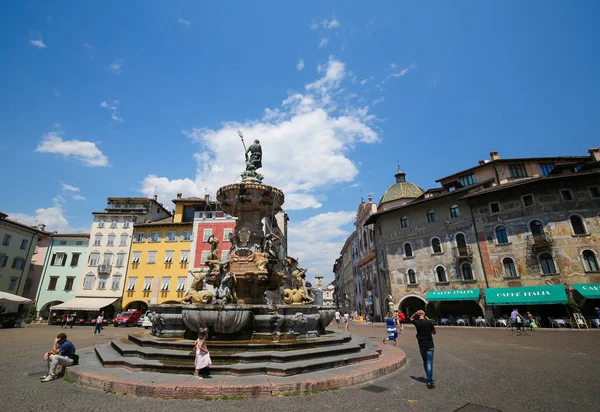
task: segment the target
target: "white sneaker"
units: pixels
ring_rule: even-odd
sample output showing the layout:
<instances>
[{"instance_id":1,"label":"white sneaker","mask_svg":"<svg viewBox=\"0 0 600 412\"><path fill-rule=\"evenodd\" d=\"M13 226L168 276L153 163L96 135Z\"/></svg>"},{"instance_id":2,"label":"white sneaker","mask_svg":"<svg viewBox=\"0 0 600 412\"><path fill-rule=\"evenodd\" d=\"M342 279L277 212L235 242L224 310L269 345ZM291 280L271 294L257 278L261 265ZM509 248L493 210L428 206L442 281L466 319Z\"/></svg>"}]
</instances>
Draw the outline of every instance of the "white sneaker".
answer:
<instances>
[{"instance_id":1,"label":"white sneaker","mask_svg":"<svg viewBox=\"0 0 600 412\"><path fill-rule=\"evenodd\" d=\"M56 377L52 375L50 375L46 376L43 380L42 378L41 382L48 382L53 380L57 378Z\"/></svg>"}]
</instances>

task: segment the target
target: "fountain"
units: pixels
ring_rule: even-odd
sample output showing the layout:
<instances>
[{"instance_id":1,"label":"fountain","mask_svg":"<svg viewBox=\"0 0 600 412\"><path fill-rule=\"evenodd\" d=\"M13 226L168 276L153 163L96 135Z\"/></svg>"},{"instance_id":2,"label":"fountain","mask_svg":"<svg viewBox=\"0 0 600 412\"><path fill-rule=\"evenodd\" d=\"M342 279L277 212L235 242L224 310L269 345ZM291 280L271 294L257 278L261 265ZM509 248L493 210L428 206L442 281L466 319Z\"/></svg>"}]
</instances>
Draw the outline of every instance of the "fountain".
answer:
<instances>
[{"instance_id":1,"label":"fountain","mask_svg":"<svg viewBox=\"0 0 600 412\"><path fill-rule=\"evenodd\" d=\"M262 220L273 218L284 202L284 194L280 189L262 183L263 177L257 171L262 165L262 151L259 141L255 140L246 150L246 169L241 175L243 181L221 187L216 194L222 210L237 218L236 227L230 239L232 247L226 261L219 261L217 250L218 239L212 235L207 241L212 246L207 260L208 272L192 272L194 279L190 289L179 304L150 305L153 334L132 334L125 340L118 340L95 346L95 353L102 368L119 367L135 371L148 371L173 374L192 374L194 354L191 350L199 329L206 328L209 334L208 344L213 362L210 371L211 375L226 374L236 376L261 375L290 376L378 360L382 351L374 344L347 333L326 332L326 328L335 316L335 308L315 305L310 286L305 280L307 271L297 265L291 265L279 246L281 239L274 233L264 233ZM280 302L266 301L265 296L268 291L278 291L282 298ZM385 367L388 372L403 365L403 359ZM243 134L238 132L243 141Z\"/></svg>"}]
</instances>

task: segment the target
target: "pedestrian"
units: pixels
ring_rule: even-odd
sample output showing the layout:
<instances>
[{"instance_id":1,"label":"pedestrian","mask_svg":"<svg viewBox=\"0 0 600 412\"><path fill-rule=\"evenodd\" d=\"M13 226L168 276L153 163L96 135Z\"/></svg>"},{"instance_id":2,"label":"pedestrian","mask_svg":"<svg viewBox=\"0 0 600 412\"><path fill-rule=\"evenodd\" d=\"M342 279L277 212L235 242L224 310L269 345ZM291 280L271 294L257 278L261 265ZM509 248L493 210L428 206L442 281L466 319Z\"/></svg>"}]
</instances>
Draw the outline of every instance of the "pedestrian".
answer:
<instances>
[{"instance_id":1,"label":"pedestrian","mask_svg":"<svg viewBox=\"0 0 600 412\"><path fill-rule=\"evenodd\" d=\"M101 335L101 332L104 315L104 312L101 312L103 313L99 314L97 318L96 317L95 327L93 335L97 335L95 334Z\"/></svg>"},{"instance_id":2,"label":"pedestrian","mask_svg":"<svg viewBox=\"0 0 600 412\"><path fill-rule=\"evenodd\" d=\"M194 376L198 379L203 379L203 375L200 375L200 370L204 369L210 366L212 363L206 344L206 341L208 337L207 329L201 327L198 332L198 339L194 342L195 360L195 369Z\"/></svg>"},{"instance_id":3,"label":"pedestrian","mask_svg":"<svg viewBox=\"0 0 600 412\"><path fill-rule=\"evenodd\" d=\"M340 324L341 314L338 308L335 313L335 318L337 325L337 329L341 328L340 327Z\"/></svg>"},{"instance_id":4,"label":"pedestrian","mask_svg":"<svg viewBox=\"0 0 600 412\"><path fill-rule=\"evenodd\" d=\"M348 331L349 331L349 313L347 310L344 315L345 330Z\"/></svg>"},{"instance_id":5,"label":"pedestrian","mask_svg":"<svg viewBox=\"0 0 600 412\"><path fill-rule=\"evenodd\" d=\"M47 362L48 370L48 374L41 377L41 382L47 382L56 379L56 370L59 365L63 366L63 374L65 366L70 366L77 362L78 358L76 354L75 346L67 338L67 336L64 332L57 335L54 341L53 348L44 355L43 360Z\"/></svg>"},{"instance_id":6,"label":"pedestrian","mask_svg":"<svg viewBox=\"0 0 600 412\"><path fill-rule=\"evenodd\" d=\"M521 328L522 322L524 318L519 313L517 308L514 308L512 312L511 313L511 319L513 326L515 326L517 330L517 334L521 336Z\"/></svg>"},{"instance_id":7,"label":"pedestrian","mask_svg":"<svg viewBox=\"0 0 600 412\"><path fill-rule=\"evenodd\" d=\"M406 319L406 318L403 312L399 310L398 313L398 322L397 322L400 327L400 333L403 334L404 334L403 327L403 323Z\"/></svg>"},{"instance_id":8,"label":"pedestrian","mask_svg":"<svg viewBox=\"0 0 600 412\"><path fill-rule=\"evenodd\" d=\"M387 341L393 341L394 346L398 345L397 344L397 340L398 334L396 326L397 321L394 317L394 316L393 312L389 311L387 315L386 320L387 334L387 338L383 339L383 344L386 344Z\"/></svg>"},{"instance_id":9,"label":"pedestrian","mask_svg":"<svg viewBox=\"0 0 600 412\"><path fill-rule=\"evenodd\" d=\"M599 307L595 307L595 312L596 310L597 317L600 323L600 309Z\"/></svg>"},{"instance_id":10,"label":"pedestrian","mask_svg":"<svg viewBox=\"0 0 600 412\"><path fill-rule=\"evenodd\" d=\"M68 317L67 313L65 313L62 315L61 324L61 328L66 328L67 326Z\"/></svg>"},{"instance_id":11,"label":"pedestrian","mask_svg":"<svg viewBox=\"0 0 600 412\"><path fill-rule=\"evenodd\" d=\"M72 328L73 316L69 314L67 317L66 321L65 328Z\"/></svg>"},{"instance_id":12,"label":"pedestrian","mask_svg":"<svg viewBox=\"0 0 600 412\"><path fill-rule=\"evenodd\" d=\"M433 369L434 347L433 335L436 334L436 330L432 322L428 319L423 310L418 310L408 320L402 321L405 323L410 323L414 325L417 332L416 336L419 346L427 379L427 388L431 389L435 388L433 377Z\"/></svg>"}]
</instances>

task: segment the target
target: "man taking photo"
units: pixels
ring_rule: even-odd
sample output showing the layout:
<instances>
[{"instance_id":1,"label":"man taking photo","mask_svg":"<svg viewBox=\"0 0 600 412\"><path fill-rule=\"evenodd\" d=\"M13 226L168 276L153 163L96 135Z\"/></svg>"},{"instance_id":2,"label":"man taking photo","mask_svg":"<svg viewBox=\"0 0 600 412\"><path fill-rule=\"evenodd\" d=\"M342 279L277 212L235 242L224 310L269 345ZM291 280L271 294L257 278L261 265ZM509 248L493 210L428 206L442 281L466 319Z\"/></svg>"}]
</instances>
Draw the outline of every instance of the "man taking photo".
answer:
<instances>
[{"instance_id":1,"label":"man taking photo","mask_svg":"<svg viewBox=\"0 0 600 412\"><path fill-rule=\"evenodd\" d=\"M433 377L433 367L434 347L433 336L436 332L435 328L431 321L426 316L424 310L419 310L411 316L409 320L400 321L400 323L410 323L414 325L417 331L416 337L418 342L420 351L423 361L424 368L427 376L427 387L431 389L435 388Z\"/></svg>"}]
</instances>

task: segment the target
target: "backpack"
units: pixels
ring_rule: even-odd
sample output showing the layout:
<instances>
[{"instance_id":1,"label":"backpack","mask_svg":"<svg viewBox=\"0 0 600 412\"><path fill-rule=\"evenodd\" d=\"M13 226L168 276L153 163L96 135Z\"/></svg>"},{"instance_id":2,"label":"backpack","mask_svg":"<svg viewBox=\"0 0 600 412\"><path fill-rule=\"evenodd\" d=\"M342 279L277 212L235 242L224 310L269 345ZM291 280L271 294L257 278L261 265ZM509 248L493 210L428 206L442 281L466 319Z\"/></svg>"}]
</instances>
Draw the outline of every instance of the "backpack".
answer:
<instances>
[{"instance_id":1,"label":"backpack","mask_svg":"<svg viewBox=\"0 0 600 412\"><path fill-rule=\"evenodd\" d=\"M79 363L79 355L80 354L76 353L72 355L73 364L71 365L78 365Z\"/></svg>"}]
</instances>

